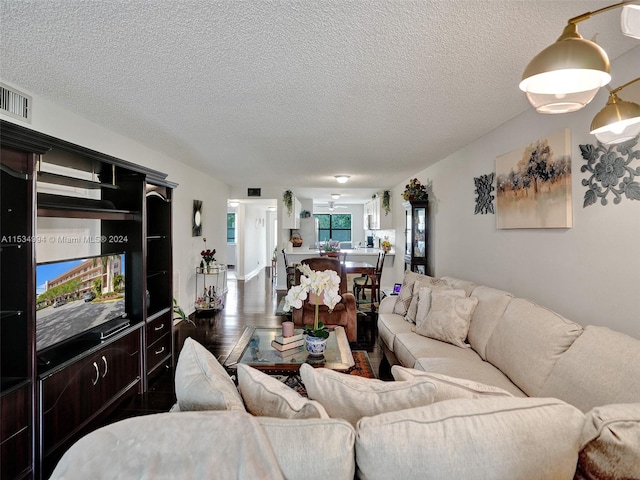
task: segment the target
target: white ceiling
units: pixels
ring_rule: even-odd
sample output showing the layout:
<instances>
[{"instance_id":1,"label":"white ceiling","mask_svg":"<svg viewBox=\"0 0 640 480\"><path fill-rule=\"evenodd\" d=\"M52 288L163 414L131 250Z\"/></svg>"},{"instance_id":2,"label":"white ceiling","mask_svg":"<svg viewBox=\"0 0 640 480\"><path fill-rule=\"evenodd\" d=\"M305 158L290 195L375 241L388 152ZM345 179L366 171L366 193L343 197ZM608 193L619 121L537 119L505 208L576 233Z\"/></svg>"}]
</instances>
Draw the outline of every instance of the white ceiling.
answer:
<instances>
[{"instance_id":1,"label":"white ceiling","mask_svg":"<svg viewBox=\"0 0 640 480\"><path fill-rule=\"evenodd\" d=\"M556 39L569 18L611 4L607 1L360 0L216 1L207 0L101 1L67 0L1 0L0 5L0 78L207 172L235 187L294 187L300 196L327 201L332 190L344 193L340 204L371 197L372 192L389 189L531 107L517 87L524 67L533 56ZM614 59L639 43L620 34L619 10L596 16L578 27L585 39L598 34L597 40ZM352 176L348 188L338 188L333 176L341 172Z\"/></svg>"}]
</instances>

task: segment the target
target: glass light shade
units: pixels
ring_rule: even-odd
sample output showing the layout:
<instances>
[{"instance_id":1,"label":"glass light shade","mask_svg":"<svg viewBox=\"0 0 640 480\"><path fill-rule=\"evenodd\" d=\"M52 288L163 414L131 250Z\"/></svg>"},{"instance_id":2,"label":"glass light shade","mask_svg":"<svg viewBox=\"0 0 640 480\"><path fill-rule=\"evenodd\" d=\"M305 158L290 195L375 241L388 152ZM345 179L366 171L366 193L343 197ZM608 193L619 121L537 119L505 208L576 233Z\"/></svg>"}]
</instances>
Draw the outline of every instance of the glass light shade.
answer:
<instances>
[{"instance_id":1,"label":"glass light shade","mask_svg":"<svg viewBox=\"0 0 640 480\"><path fill-rule=\"evenodd\" d=\"M581 109L593 99L601 87L609 83L611 79L609 59L605 51L595 43L584 39L578 34L576 26L570 23L556 42L545 49L530 61L523 74L519 88L525 92L530 103L541 113L566 113Z\"/></svg>"},{"instance_id":2,"label":"glass light shade","mask_svg":"<svg viewBox=\"0 0 640 480\"><path fill-rule=\"evenodd\" d=\"M331 194L331 198L335 200L339 199L341 196L341 194L337 194L333 193L335 194Z\"/></svg>"},{"instance_id":3,"label":"glass light shade","mask_svg":"<svg viewBox=\"0 0 640 480\"><path fill-rule=\"evenodd\" d=\"M615 93L611 93L607 104L594 118L591 124L591 132L602 144L618 144L632 139L640 134L640 105L633 102L629 102L621 100L617 97Z\"/></svg>"},{"instance_id":4,"label":"glass light shade","mask_svg":"<svg viewBox=\"0 0 640 480\"><path fill-rule=\"evenodd\" d=\"M623 34L635 38L640 39L640 5L627 5L623 7L621 14L621 27Z\"/></svg>"},{"instance_id":5,"label":"glass light shade","mask_svg":"<svg viewBox=\"0 0 640 480\"><path fill-rule=\"evenodd\" d=\"M346 175L336 175L335 178L337 182L343 184L347 182L349 180L350 176Z\"/></svg>"},{"instance_id":6,"label":"glass light shade","mask_svg":"<svg viewBox=\"0 0 640 480\"><path fill-rule=\"evenodd\" d=\"M230 207L234 207L234 208L239 206L239 202L236 200L232 200L228 202Z\"/></svg>"}]
</instances>

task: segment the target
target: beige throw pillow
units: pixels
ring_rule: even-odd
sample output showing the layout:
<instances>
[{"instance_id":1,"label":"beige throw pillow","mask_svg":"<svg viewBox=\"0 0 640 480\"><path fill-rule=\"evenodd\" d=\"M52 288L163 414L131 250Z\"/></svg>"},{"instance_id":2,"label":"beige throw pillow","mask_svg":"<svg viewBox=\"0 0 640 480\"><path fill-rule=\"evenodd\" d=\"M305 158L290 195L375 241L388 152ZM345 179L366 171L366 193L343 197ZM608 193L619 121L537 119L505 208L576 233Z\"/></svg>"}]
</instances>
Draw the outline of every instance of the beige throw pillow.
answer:
<instances>
[{"instance_id":1,"label":"beige throw pillow","mask_svg":"<svg viewBox=\"0 0 640 480\"><path fill-rule=\"evenodd\" d=\"M201 410L245 410L242 399L235 385L223 367L207 349L190 337L185 340L176 366L175 383L176 396L180 411Z\"/></svg>"},{"instance_id":2,"label":"beige throw pillow","mask_svg":"<svg viewBox=\"0 0 640 480\"><path fill-rule=\"evenodd\" d=\"M436 290L431 292L431 307L426 317L416 324L416 333L464 348L469 347L465 342L468 333L472 315L477 305L478 301L477 297L460 297L459 294L452 294L446 291L442 292Z\"/></svg>"},{"instance_id":3,"label":"beige throw pillow","mask_svg":"<svg viewBox=\"0 0 640 480\"><path fill-rule=\"evenodd\" d=\"M420 288L417 296L418 300L418 306L414 321L413 323L422 325L425 321L428 314L431 309L432 301L432 291L439 288L427 287ZM463 289L439 289L441 290L445 290L448 294L460 297L465 297L466 295Z\"/></svg>"},{"instance_id":4,"label":"beige throw pillow","mask_svg":"<svg viewBox=\"0 0 640 480\"><path fill-rule=\"evenodd\" d=\"M423 288L429 288L433 290L452 290L452 287L442 280L440 279L429 277L424 277L416 280L413 286L412 297L405 316L405 320L411 323L416 323L416 319L419 302L419 291ZM462 296L466 296L464 290L459 290L462 291Z\"/></svg>"},{"instance_id":5,"label":"beige throw pillow","mask_svg":"<svg viewBox=\"0 0 640 480\"><path fill-rule=\"evenodd\" d=\"M421 275L417 273L406 270L404 274L403 282L401 288L394 305L393 313L405 316L410 305L413 294L413 287L415 282Z\"/></svg>"},{"instance_id":6,"label":"beige throw pillow","mask_svg":"<svg viewBox=\"0 0 640 480\"><path fill-rule=\"evenodd\" d=\"M391 370L393 377L396 381L408 381L420 378L427 379L435 385L437 389L435 402L459 398L471 398L494 397L500 396L513 397L510 393L500 388L469 380L403 367L398 365L394 365Z\"/></svg>"},{"instance_id":7,"label":"beige throw pillow","mask_svg":"<svg viewBox=\"0 0 640 480\"><path fill-rule=\"evenodd\" d=\"M249 412L255 416L259 416L289 419L330 418L320 403L304 397L277 379L246 365L238 364L237 368L238 380L238 386L246 407Z\"/></svg>"},{"instance_id":8,"label":"beige throw pillow","mask_svg":"<svg viewBox=\"0 0 640 480\"><path fill-rule=\"evenodd\" d=\"M355 427L360 418L387 412L431 404L435 396L436 388L428 379L416 379L412 381L388 382L339 373L325 368L314 368L307 364L303 364L300 369L300 374L310 399L316 400L321 403L331 418L341 418L348 421Z\"/></svg>"}]
</instances>

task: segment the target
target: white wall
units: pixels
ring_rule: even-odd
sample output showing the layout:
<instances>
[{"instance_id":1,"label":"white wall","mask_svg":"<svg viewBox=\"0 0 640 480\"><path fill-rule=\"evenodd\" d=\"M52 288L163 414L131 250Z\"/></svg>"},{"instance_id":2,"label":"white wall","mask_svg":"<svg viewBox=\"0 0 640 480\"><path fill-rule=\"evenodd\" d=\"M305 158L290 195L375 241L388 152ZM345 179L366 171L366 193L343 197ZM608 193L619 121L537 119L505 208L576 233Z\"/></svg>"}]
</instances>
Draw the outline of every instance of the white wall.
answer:
<instances>
[{"instance_id":1,"label":"white wall","mask_svg":"<svg viewBox=\"0 0 640 480\"><path fill-rule=\"evenodd\" d=\"M174 274L174 296L187 313L192 312L195 298L195 269L200 261L200 252L204 247L203 238L207 238L207 247L217 249L216 259L218 263L226 264L226 203L229 196L229 187L215 178L193 168L124 136L115 133L72 113L21 87L1 80L7 84L33 96L32 124L27 124L0 113L2 119L133 163L142 165L168 174L168 179L179 184L173 194L173 252ZM203 237L191 237L193 199L203 200Z\"/></svg>"},{"instance_id":2,"label":"white wall","mask_svg":"<svg viewBox=\"0 0 640 480\"><path fill-rule=\"evenodd\" d=\"M590 175L579 170L584 163L579 148L580 144L595 144L595 138L588 133L591 120L606 103L608 92L603 88L589 106L578 112L554 116L538 114L532 109L506 123L499 128L416 175L423 183L432 182L431 207L431 256L435 276L451 275L513 292L517 296L526 297L581 324L604 325L640 339L640 202L624 198L619 205L614 205L610 193L608 206L597 204L583 208L583 197L586 190L580 182ZM568 229L540 229L496 230L496 215L474 215L475 198L473 177L494 172L496 157L526 145L535 140L567 127L571 130L573 227ZM640 45L612 63L612 89L638 76L640 63ZM393 202L397 243L403 242L401 194L404 189L405 181L394 189L393 196L401 201ZM403 262L395 262L395 276L402 279ZM640 103L640 98L630 98L624 89L620 94L623 99ZM635 160L631 166L640 167L640 161Z\"/></svg>"},{"instance_id":3,"label":"white wall","mask_svg":"<svg viewBox=\"0 0 640 480\"><path fill-rule=\"evenodd\" d=\"M243 255L239 255L238 264L236 268L238 280L248 280L258 274L265 266L270 265L271 254L267 255L267 250L270 244L267 239L267 206L256 204L247 204L241 203L238 208L239 218L237 218L237 228L242 231L242 235L238 234L238 250L243 252Z\"/></svg>"}]
</instances>

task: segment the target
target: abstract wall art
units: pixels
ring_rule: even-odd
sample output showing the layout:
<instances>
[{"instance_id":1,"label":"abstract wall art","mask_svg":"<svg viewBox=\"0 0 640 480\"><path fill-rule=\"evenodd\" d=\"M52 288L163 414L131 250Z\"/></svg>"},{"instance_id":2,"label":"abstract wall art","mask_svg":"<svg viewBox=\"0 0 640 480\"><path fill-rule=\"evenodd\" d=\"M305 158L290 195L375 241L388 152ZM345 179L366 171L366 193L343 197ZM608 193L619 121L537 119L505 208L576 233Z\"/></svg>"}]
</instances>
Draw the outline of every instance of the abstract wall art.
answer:
<instances>
[{"instance_id":1,"label":"abstract wall art","mask_svg":"<svg viewBox=\"0 0 640 480\"><path fill-rule=\"evenodd\" d=\"M497 229L536 228L572 228L570 129L564 129L539 139L524 147L498 157L496 163Z\"/></svg>"}]
</instances>

